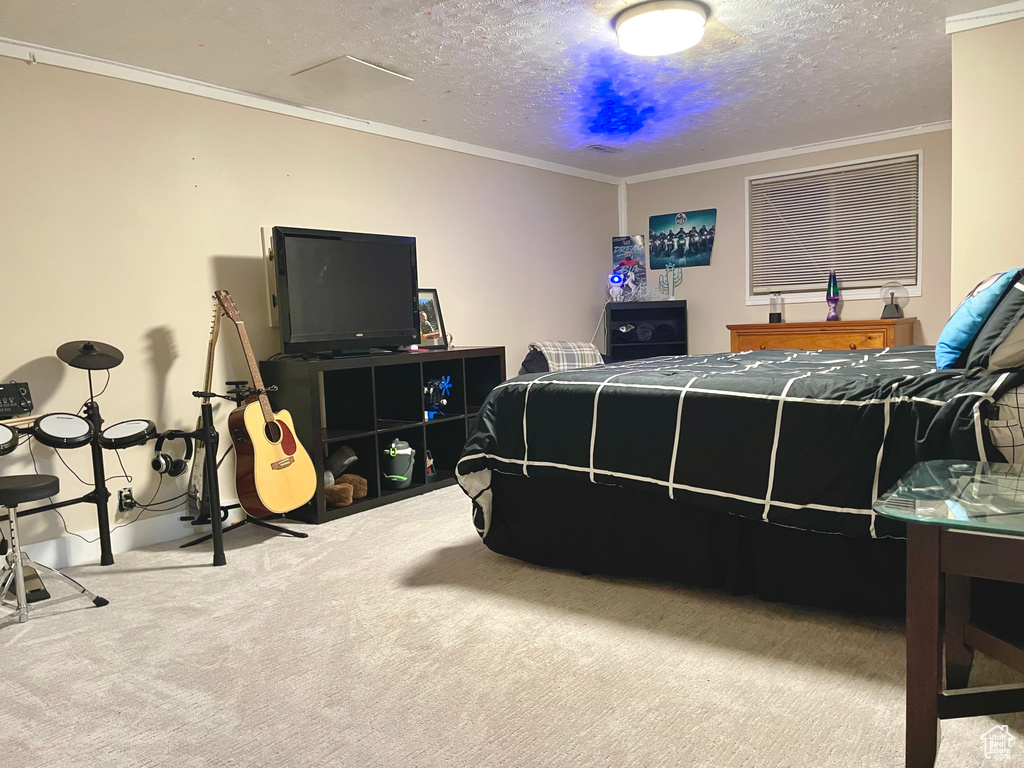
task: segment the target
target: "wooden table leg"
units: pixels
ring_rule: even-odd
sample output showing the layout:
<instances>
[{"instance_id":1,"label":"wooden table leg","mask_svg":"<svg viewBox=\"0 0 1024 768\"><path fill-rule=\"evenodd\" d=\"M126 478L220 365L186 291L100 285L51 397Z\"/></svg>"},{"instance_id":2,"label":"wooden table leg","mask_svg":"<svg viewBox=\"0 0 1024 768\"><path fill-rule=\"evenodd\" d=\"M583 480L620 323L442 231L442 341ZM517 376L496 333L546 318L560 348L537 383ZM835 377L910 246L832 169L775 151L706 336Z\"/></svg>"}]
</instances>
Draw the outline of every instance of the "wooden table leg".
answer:
<instances>
[{"instance_id":1,"label":"wooden table leg","mask_svg":"<svg viewBox=\"0 0 1024 768\"><path fill-rule=\"evenodd\" d=\"M938 712L938 696L941 689L941 638L939 620L940 526L913 523L907 525L907 602L906 625L907 666L906 715L906 768L933 768L938 746L939 727Z\"/></svg>"},{"instance_id":2,"label":"wooden table leg","mask_svg":"<svg viewBox=\"0 0 1024 768\"><path fill-rule=\"evenodd\" d=\"M970 618L970 578L946 573L945 578L946 606L945 631L945 655L946 689L961 689L968 687L973 661L973 649L965 643L964 629Z\"/></svg>"}]
</instances>

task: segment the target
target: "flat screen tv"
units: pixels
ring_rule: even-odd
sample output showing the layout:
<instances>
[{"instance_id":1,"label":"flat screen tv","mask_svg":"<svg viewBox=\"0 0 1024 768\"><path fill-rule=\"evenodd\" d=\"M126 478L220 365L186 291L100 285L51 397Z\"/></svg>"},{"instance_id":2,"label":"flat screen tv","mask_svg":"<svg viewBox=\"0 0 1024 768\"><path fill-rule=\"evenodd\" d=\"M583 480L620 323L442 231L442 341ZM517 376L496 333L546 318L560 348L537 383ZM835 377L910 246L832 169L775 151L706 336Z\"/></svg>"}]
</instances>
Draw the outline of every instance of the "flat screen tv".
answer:
<instances>
[{"instance_id":1,"label":"flat screen tv","mask_svg":"<svg viewBox=\"0 0 1024 768\"><path fill-rule=\"evenodd\" d=\"M340 354L378 348L391 349L419 342L416 247L415 238L411 237L280 227L273 227L273 237L277 282L277 292L283 351L287 353Z\"/></svg>"}]
</instances>

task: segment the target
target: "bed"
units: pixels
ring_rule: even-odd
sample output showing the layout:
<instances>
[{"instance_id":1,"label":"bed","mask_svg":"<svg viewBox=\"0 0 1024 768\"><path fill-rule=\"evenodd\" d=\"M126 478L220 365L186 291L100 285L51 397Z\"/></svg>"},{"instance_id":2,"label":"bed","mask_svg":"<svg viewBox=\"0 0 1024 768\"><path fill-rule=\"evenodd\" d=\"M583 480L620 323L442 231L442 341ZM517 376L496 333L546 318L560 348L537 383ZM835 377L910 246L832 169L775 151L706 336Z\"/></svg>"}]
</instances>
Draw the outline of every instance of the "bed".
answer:
<instances>
[{"instance_id":1,"label":"bed","mask_svg":"<svg viewBox=\"0 0 1024 768\"><path fill-rule=\"evenodd\" d=\"M541 565L612 575L655 577L807 605L899 616L904 609L904 530L900 524L875 516L871 503L916 462L939 457L1002 461L1008 440L996 417L998 408L1024 384L1024 370L937 369L934 347L906 347L858 352L765 351L651 359L514 378L495 389L485 402L456 469L459 483L473 501L474 525L491 550Z\"/></svg>"}]
</instances>

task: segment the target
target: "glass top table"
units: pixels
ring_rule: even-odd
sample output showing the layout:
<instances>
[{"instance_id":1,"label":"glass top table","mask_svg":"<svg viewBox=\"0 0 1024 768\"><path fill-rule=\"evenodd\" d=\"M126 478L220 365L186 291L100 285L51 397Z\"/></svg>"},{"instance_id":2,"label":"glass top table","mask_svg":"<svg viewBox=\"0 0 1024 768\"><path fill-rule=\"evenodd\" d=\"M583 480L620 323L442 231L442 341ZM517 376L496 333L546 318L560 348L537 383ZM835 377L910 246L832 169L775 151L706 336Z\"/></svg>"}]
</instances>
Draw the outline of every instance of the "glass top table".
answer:
<instances>
[{"instance_id":1,"label":"glass top table","mask_svg":"<svg viewBox=\"0 0 1024 768\"><path fill-rule=\"evenodd\" d=\"M980 532L1024 537L1024 465L988 463L958 460L934 460L920 463L902 477L895 487L878 499L872 506L877 513L889 518L908 522L940 525L946 527Z\"/></svg>"},{"instance_id":2,"label":"glass top table","mask_svg":"<svg viewBox=\"0 0 1024 768\"><path fill-rule=\"evenodd\" d=\"M1024 584L1024 465L996 464L956 460L919 462L893 488L874 503L875 512L885 517L915 524L907 526L906 642L906 742L905 762L906 768L934 768L941 720L1024 711L1024 685L969 687L975 650L1024 672L1024 648L1005 637L998 636L971 621L971 581L976 578ZM1019 612L1019 599L1005 607ZM961 535L957 530L991 535Z\"/></svg>"}]
</instances>

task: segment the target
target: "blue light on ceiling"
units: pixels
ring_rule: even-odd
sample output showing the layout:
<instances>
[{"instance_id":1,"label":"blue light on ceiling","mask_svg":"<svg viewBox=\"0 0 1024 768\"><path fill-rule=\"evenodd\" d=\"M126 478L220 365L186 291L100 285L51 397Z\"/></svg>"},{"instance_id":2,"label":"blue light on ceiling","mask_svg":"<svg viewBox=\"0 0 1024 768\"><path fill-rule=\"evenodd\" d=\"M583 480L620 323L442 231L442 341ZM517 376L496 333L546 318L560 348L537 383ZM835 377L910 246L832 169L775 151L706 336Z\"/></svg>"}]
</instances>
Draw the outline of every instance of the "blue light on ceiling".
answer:
<instances>
[{"instance_id":1,"label":"blue light on ceiling","mask_svg":"<svg viewBox=\"0 0 1024 768\"><path fill-rule=\"evenodd\" d=\"M611 145L627 145L681 135L698 115L721 106L722 101L713 96L710 82L694 75L692 61L678 57L644 59L627 55L603 43L600 49L578 52L574 57L580 74L576 91L563 97L563 106L570 117L569 124L563 126L573 146L592 143L596 137Z\"/></svg>"},{"instance_id":2,"label":"blue light on ceiling","mask_svg":"<svg viewBox=\"0 0 1024 768\"><path fill-rule=\"evenodd\" d=\"M596 103L597 111L590 119L586 127L591 134L602 136L629 136L641 130L649 119L657 115L657 107L652 104L643 105L637 91L626 96L616 91L610 79L593 83L592 105Z\"/></svg>"}]
</instances>

